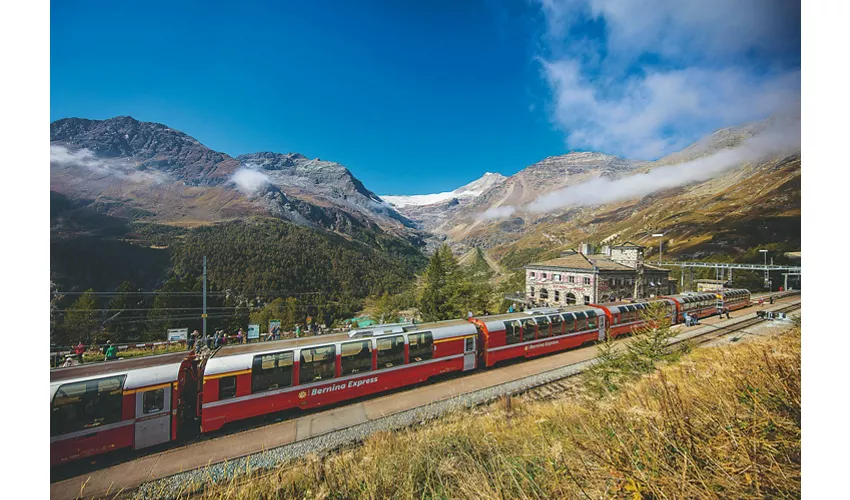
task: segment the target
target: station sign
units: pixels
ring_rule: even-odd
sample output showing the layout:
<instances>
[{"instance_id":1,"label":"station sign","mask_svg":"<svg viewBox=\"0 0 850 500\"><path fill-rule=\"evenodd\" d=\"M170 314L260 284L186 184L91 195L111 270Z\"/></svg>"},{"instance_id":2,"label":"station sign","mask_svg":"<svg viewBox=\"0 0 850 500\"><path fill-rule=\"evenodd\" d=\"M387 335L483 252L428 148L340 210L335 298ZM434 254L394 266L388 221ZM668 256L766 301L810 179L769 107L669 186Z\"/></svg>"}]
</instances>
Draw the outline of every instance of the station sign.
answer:
<instances>
[{"instance_id":1,"label":"station sign","mask_svg":"<svg viewBox=\"0 0 850 500\"><path fill-rule=\"evenodd\" d=\"M259 339L260 328L260 324L249 324L248 326L247 337L249 340L254 339Z\"/></svg>"},{"instance_id":2,"label":"station sign","mask_svg":"<svg viewBox=\"0 0 850 500\"><path fill-rule=\"evenodd\" d=\"M182 328L178 329L167 329L167 340L170 342L176 342L182 340L184 341L187 340L188 334L188 328Z\"/></svg>"}]
</instances>

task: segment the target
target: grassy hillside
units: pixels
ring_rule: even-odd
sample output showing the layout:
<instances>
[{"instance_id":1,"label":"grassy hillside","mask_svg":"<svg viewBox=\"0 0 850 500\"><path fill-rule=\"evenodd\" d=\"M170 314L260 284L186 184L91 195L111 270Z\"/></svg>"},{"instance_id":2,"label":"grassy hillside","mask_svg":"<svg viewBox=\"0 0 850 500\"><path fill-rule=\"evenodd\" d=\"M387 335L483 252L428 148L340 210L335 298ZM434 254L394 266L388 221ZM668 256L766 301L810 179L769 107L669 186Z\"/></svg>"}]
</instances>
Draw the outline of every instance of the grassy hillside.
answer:
<instances>
[{"instance_id":1,"label":"grassy hillside","mask_svg":"<svg viewBox=\"0 0 850 500\"><path fill-rule=\"evenodd\" d=\"M580 391L556 402L526 403L516 399L509 413L501 403L470 412L460 412L414 430L373 435L361 447L318 458L314 456L247 483L242 481L206 491L204 498L693 498L798 498L800 494L801 435L800 390L800 333L798 329L778 337L764 338L728 347L699 349L604 398Z\"/></svg>"}]
</instances>

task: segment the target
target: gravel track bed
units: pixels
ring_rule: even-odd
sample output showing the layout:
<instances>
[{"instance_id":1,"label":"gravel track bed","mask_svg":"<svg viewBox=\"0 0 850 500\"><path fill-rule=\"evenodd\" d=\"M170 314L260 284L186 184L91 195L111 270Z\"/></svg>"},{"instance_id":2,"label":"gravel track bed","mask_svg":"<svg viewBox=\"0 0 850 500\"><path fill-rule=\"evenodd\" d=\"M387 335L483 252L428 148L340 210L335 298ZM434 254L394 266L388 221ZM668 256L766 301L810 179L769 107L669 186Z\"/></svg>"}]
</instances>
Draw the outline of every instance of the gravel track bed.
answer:
<instances>
[{"instance_id":1,"label":"gravel track bed","mask_svg":"<svg viewBox=\"0 0 850 500\"><path fill-rule=\"evenodd\" d=\"M296 459L302 458L312 453L325 453L362 441L375 432L397 430L440 417L454 410L465 409L495 401L508 394L515 395L581 373L600 361L593 358L489 388L457 396L361 424L268 450L145 483L133 492L133 498L140 499L161 498L202 491L206 485L229 481L238 475L248 472L255 473L274 468ZM701 336L722 333L714 330L694 329L682 333L671 339L670 345ZM743 319L722 329L728 334L738 324L747 323L752 319Z\"/></svg>"}]
</instances>

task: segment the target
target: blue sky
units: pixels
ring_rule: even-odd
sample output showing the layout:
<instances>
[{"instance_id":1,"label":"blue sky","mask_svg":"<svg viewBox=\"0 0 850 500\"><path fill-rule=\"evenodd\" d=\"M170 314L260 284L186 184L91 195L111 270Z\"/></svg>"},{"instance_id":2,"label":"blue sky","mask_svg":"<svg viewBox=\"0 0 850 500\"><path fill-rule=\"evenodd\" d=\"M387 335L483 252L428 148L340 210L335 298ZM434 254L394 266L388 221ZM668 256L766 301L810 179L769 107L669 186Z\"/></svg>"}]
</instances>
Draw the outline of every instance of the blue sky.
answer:
<instances>
[{"instance_id":1,"label":"blue sky","mask_svg":"<svg viewBox=\"0 0 850 500\"><path fill-rule=\"evenodd\" d=\"M716 128L799 108L799 5L752 0L746 9L731 0L685 3L655 0L641 10L607 0L488 1L246 2L59 2L51 3L51 120L72 116L100 119L121 115L164 123L189 134L211 148L233 155L259 151L296 152L342 163L378 194L414 194L451 190L491 170L509 175L544 157L574 150L597 150L626 157L652 159L678 149Z\"/></svg>"}]
</instances>

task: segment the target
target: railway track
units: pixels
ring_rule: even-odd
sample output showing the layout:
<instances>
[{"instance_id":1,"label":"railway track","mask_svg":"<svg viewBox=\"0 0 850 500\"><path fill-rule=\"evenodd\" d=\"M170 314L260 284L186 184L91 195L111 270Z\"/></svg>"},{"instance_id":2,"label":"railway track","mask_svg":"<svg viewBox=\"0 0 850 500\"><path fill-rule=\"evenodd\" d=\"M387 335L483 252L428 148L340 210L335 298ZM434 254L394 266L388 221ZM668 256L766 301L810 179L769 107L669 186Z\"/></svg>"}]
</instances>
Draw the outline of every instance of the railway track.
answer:
<instances>
[{"instance_id":1,"label":"railway track","mask_svg":"<svg viewBox=\"0 0 850 500\"><path fill-rule=\"evenodd\" d=\"M701 325L714 329L685 338L675 337L670 339L668 343L668 349L687 342L691 345L700 345L714 340L725 335L743 331L747 328L768 320L758 317L743 320L730 326ZM554 399L561 395L572 386L571 376L538 386L512 395L520 395L525 399L531 401L540 401ZM788 313L800 309L800 302L771 310L775 312Z\"/></svg>"},{"instance_id":2,"label":"railway track","mask_svg":"<svg viewBox=\"0 0 850 500\"><path fill-rule=\"evenodd\" d=\"M107 490L143 498L154 498L191 493L213 482L230 481L248 471L255 475L277 470L282 465L311 453L324 453L360 442L378 431L390 431L418 425L454 411L490 403L507 395L540 394L539 399L547 399L563 393L574 375L585 371L598 362L596 347L592 346L546 356L435 383L412 389L290 419L258 428L192 444L51 484L51 498L76 498L80 492L80 485L88 481L84 496L101 495ZM696 328L678 334L671 344L690 340L701 343L744 329L764 320L753 316L726 326L714 327L711 318ZM795 303L775 305L764 309L786 312L800 307L800 297L794 297Z\"/></svg>"}]
</instances>

